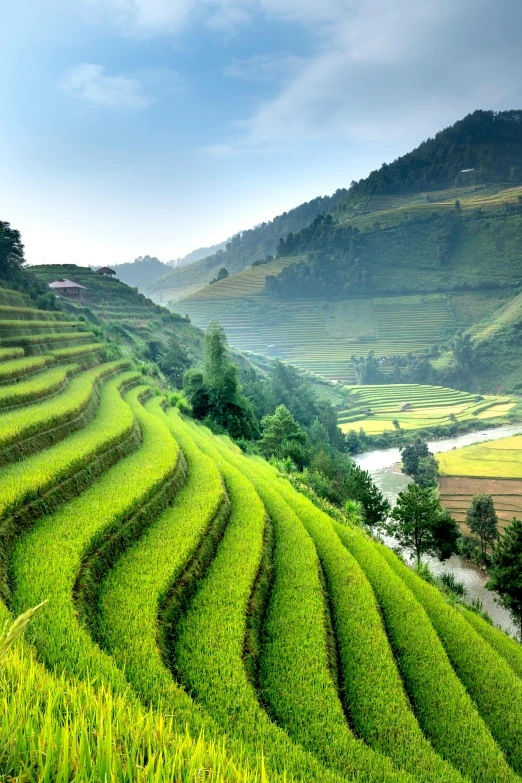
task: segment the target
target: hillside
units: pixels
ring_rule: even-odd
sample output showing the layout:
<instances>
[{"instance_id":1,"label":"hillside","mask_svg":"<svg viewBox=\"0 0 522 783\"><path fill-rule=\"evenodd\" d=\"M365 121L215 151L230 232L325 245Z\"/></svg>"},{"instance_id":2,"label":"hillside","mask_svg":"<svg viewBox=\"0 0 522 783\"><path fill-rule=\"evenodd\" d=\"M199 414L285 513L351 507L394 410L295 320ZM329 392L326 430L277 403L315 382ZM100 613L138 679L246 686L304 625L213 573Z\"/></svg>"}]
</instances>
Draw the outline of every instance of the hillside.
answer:
<instances>
[{"instance_id":1,"label":"hillside","mask_svg":"<svg viewBox=\"0 0 522 783\"><path fill-rule=\"evenodd\" d=\"M157 258L146 255L138 257L132 262L113 265L111 268L115 271L118 279L130 286L142 288L152 280L164 274L168 269L168 265L163 263Z\"/></svg>"},{"instance_id":2,"label":"hillside","mask_svg":"<svg viewBox=\"0 0 522 783\"><path fill-rule=\"evenodd\" d=\"M256 261L265 261L267 256L275 255L280 238L292 232L297 232L307 225L319 214L324 211L329 212L342 201L346 191L338 190L333 196L316 198L276 217L267 223L263 223L252 229L239 232L227 242L224 250L219 250L208 257L163 275L144 288L144 292L156 301L166 303L171 300L176 301L206 285L214 278L219 270L224 267L231 275L249 267Z\"/></svg>"},{"instance_id":3,"label":"hillside","mask_svg":"<svg viewBox=\"0 0 522 783\"><path fill-rule=\"evenodd\" d=\"M30 267L30 271L40 280L49 283L60 278L72 279L85 287L81 302L62 297L60 301L65 310L76 317L85 319L103 328L103 333L113 341L127 349L134 357L144 360L154 359L165 347L171 335L179 337L185 345L192 360L200 364L202 356L203 333L188 320L179 314L169 312L124 283L97 273L88 268L74 265L43 265Z\"/></svg>"},{"instance_id":4,"label":"hillside","mask_svg":"<svg viewBox=\"0 0 522 783\"><path fill-rule=\"evenodd\" d=\"M2 622L48 600L32 619L25 640L4 653L0 642L0 768L8 780L161 783L205 777L217 783L465 783L516 783L522 770L522 658L519 645L459 603L451 602L339 511L337 521L300 494L273 466L238 449L170 406L128 359L109 359L101 342L86 365L79 345L68 355L56 354L53 340L69 342L71 330L82 328L59 314L35 310L20 294L0 289L0 303L9 342L0 356L0 617ZM40 338L28 343L30 324ZM39 354L26 351L38 343Z\"/></svg>"},{"instance_id":5,"label":"hillside","mask_svg":"<svg viewBox=\"0 0 522 783\"><path fill-rule=\"evenodd\" d=\"M280 240L275 260L265 265L248 269L187 295L180 306L201 327L216 317L224 326L232 344L238 348L278 357L330 379L355 382L355 366L351 356L362 357L372 350L381 362L384 375L391 372L389 357L435 351L431 375L413 380L444 385L465 384L465 388L495 393L499 383L512 392L522 380L516 366L518 353L516 327L500 312L501 332L490 328L499 307L510 308L522 288L522 188L519 179L522 144L520 112L499 113L475 112L409 154L352 185L344 201L328 214L319 214L307 227ZM450 354L438 359L437 345L447 345L458 331L470 329L477 342L476 367L459 373ZM490 334L489 341L478 347L480 334ZM458 166L473 169L462 174Z\"/></svg>"}]
</instances>

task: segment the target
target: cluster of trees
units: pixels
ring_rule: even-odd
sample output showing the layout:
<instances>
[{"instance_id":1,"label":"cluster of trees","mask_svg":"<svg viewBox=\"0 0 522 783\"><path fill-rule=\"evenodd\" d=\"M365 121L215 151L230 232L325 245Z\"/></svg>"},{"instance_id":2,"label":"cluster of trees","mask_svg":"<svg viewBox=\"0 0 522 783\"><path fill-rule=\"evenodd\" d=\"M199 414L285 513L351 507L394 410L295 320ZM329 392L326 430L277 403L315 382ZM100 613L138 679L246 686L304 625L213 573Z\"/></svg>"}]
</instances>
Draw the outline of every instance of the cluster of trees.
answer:
<instances>
[{"instance_id":1,"label":"cluster of trees","mask_svg":"<svg viewBox=\"0 0 522 783\"><path fill-rule=\"evenodd\" d=\"M214 278L209 281L209 284L213 284L229 277L229 275L228 270L224 267L222 267Z\"/></svg>"},{"instance_id":2,"label":"cluster of trees","mask_svg":"<svg viewBox=\"0 0 522 783\"><path fill-rule=\"evenodd\" d=\"M306 297L339 298L372 293L378 283L372 274L372 265L376 256L376 235L384 239L388 233L393 234L397 231L397 226L383 227L377 222L364 231L349 224L339 225L335 217L330 214L319 214L313 222L297 234L290 233L285 240L281 238L277 250L277 258L297 257L301 259L285 266L278 275L267 276L264 289L270 295L288 299ZM400 225L401 238L414 256L414 249L418 244L418 232L420 227L429 246L433 267L449 264L465 220L472 220L480 216L474 214L464 217L458 208L441 213L435 212L412 214Z\"/></svg>"},{"instance_id":3,"label":"cluster of trees","mask_svg":"<svg viewBox=\"0 0 522 783\"><path fill-rule=\"evenodd\" d=\"M477 110L450 127L438 132L433 139L426 140L418 148L373 172L366 178L351 184L346 203L355 199L376 194L403 193L443 189L464 184L507 182L519 183L522 179L522 110L493 112ZM462 173L466 169L474 170Z\"/></svg>"},{"instance_id":4,"label":"cluster of trees","mask_svg":"<svg viewBox=\"0 0 522 783\"><path fill-rule=\"evenodd\" d=\"M8 222L0 221L0 279L9 281L18 276L22 267L25 262L24 251L24 247L21 240L21 236L19 231L12 228Z\"/></svg>"}]
</instances>

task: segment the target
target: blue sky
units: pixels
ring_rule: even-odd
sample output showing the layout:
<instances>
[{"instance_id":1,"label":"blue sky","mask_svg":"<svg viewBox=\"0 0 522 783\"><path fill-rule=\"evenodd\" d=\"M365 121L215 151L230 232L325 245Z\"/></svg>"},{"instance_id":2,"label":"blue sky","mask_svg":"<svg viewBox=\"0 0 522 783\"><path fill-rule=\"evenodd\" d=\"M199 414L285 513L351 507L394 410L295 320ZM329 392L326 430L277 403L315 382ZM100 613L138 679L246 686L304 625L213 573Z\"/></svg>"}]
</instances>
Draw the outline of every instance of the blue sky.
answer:
<instances>
[{"instance_id":1,"label":"blue sky","mask_svg":"<svg viewBox=\"0 0 522 783\"><path fill-rule=\"evenodd\" d=\"M4 5L0 77L2 104L0 128L0 217L21 230L29 262L119 263L147 253L166 261L250 227L304 201L348 185L382 163L391 160L476 108L522 108L522 4L517 0L245 0L20 0Z\"/></svg>"}]
</instances>

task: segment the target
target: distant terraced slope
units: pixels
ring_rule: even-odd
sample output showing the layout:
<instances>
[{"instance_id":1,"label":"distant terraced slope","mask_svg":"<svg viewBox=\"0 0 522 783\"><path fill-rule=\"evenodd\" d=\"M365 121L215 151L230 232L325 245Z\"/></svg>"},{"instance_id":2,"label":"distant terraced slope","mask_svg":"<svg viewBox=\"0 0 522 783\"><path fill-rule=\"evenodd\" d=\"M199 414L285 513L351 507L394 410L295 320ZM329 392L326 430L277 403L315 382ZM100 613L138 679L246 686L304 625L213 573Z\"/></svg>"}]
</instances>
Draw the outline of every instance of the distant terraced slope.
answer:
<instances>
[{"instance_id":1,"label":"distant terraced slope","mask_svg":"<svg viewBox=\"0 0 522 783\"><path fill-rule=\"evenodd\" d=\"M355 378L351 355L362 356L373 350L377 357L421 351L439 342L457 328L446 297L442 295L342 299L330 302L310 300L293 300L283 303L270 300L260 292L262 267L241 273L211 286L183 301L183 309L199 327L205 328L212 319L218 320L224 328L231 345L237 348L279 358L330 379L353 382Z\"/></svg>"},{"instance_id":2,"label":"distant terraced slope","mask_svg":"<svg viewBox=\"0 0 522 783\"><path fill-rule=\"evenodd\" d=\"M411 384L380 384L367 386L362 385L352 386L350 398L353 407L338 413L339 426L344 431L363 429L367 434L379 434L387 430L393 430L397 425L406 430L427 429L449 424L453 421L460 422L497 419L501 420L516 404L516 400L509 397L478 395L438 386Z\"/></svg>"}]
</instances>

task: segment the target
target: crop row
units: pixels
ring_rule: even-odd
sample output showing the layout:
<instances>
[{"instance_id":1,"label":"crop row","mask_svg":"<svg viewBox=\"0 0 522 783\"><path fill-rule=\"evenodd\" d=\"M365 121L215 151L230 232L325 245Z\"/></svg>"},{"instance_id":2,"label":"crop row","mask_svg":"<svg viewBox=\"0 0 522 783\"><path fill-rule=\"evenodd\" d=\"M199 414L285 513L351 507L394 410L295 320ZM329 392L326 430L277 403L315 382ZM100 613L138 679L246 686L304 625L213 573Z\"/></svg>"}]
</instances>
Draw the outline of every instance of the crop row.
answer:
<instances>
[{"instance_id":1,"label":"crop row","mask_svg":"<svg viewBox=\"0 0 522 783\"><path fill-rule=\"evenodd\" d=\"M425 738L413 713L402 684L386 634L372 588L357 562L342 545L332 528L330 521L308 501L285 487L282 490L314 540L324 568L327 583L331 594L348 710L359 734L373 747L391 757L397 765L426 781L462 781L461 776L438 756Z\"/></svg>"},{"instance_id":2,"label":"crop row","mask_svg":"<svg viewBox=\"0 0 522 783\"><path fill-rule=\"evenodd\" d=\"M54 349L48 352L57 360L65 360L74 357L79 357L91 353L101 351L107 346L102 343L91 343L93 344L81 345L77 345L77 346Z\"/></svg>"},{"instance_id":3,"label":"crop row","mask_svg":"<svg viewBox=\"0 0 522 783\"><path fill-rule=\"evenodd\" d=\"M8 382L13 379L18 378L42 368L54 361L54 357L49 355L35 356L19 358L14 358L0 363L0 382Z\"/></svg>"},{"instance_id":4,"label":"crop row","mask_svg":"<svg viewBox=\"0 0 522 783\"><path fill-rule=\"evenodd\" d=\"M53 428L79 415L86 407L90 401L94 392L95 386L105 375L116 371L129 364L124 361L118 361L99 365L82 373L71 380L64 392L53 397L0 415L0 445L1 449L45 430Z\"/></svg>"},{"instance_id":5,"label":"crop row","mask_svg":"<svg viewBox=\"0 0 522 783\"><path fill-rule=\"evenodd\" d=\"M88 425L70 435L66 439L43 451L37 453L20 462L9 464L0 469L0 519L4 518L22 506L43 496L46 491L87 465L100 453L126 438L130 433L134 423L128 407L121 399L120 387L139 378L137 372L129 371L118 375L103 386L100 395L100 400L94 420Z\"/></svg>"},{"instance_id":6,"label":"crop row","mask_svg":"<svg viewBox=\"0 0 522 783\"><path fill-rule=\"evenodd\" d=\"M43 333L31 334L25 336L17 335L9 337L0 338L0 344L3 346L18 346L22 347L43 344L49 344L57 342L66 343L92 340L95 336L90 332L66 332L52 333L47 332Z\"/></svg>"},{"instance_id":7,"label":"crop row","mask_svg":"<svg viewBox=\"0 0 522 783\"><path fill-rule=\"evenodd\" d=\"M23 348L0 348L0 362L3 362L12 359L20 358L24 356L24 352Z\"/></svg>"},{"instance_id":8,"label":"crop row","mask_svg":"<svg viewBox=\"0 0 522 783\"><path fill-rule=\"evenodd\" d=\"M85 328L85 324L80 321L64 321L48 319L43 320L35 319L24 320L20 319L0 319L0 334L6 334L9 330L15 333L24 334L24 330L44 329L45 330L50 329L55 330L67 331L74 327L80 327Z\"/></svg>"},{"instance_id":9,"label":"crop row","mask_svg":"<svg viewBox=\"0 0 522 783\"><path fill-rule=\"evenodd\" d=\"M51 321L56 320L62 317L62 313L37 309L35 308L9 305L0 305L0 319L5 320L15 319L26 320Z\"/></svg>"},{"instance_id":10,"label":"crop row","mask_svg":"<svg viewBox=\"0 0 522 783\"><path fill-rule=\"evenodd\" d=\"M319 563L313 542L293 510L276 490L273 476L260 477L263 468L241 458L238 463L257 489L274 524L275 533L274 582L265 629L265 649L262 655L260 676L263 694L276 718L298 741L331 767L337 768L350 779L413 780L407 775L393 770L390 761L355 738L348 725L329 670L325 632L325 601L319 576ZM451 772L444 780L451 780ZM461 780L456 774L453 780Z\"/></svg>"},{"instance_id":11,"label":"crop row","mask_svg":"<svg viewBox=\"0 0 522 783\"><path fill-rule=\"evenodd\" d=\"M158 397L146 408L160 417L182 450L188 465L187 481L177 494L171 507L154 520L137 545L126 551L117 562L103 583L100 597L99 637L103 645L111 654L118 665L125 666L126 675L135 690L144 702L160 706L175 716L176 724L182 731L187 722L197 731L204 727L209 731L203 711L197 709L191 699L173 678L164 663L158 641L158 609L172 584L177 580L208 527L226 503L226 496L219 472L212 460L206 457L197 449L186 427L173 411L166 416L158 406Z\"/></svg>"},{"instance_id":12,"label":"crop row","mask_svg":"<svg viewBox=\"0 0 522 783\"><path fill-rule=\"evenodd\" d=\"M77 372L80 368L78 364L70 364L57 367L52 367L39 374L31 376L30 378L11 385L6 385L0 386L0 408L17 405L30 402L41 397L53 394L62 388L70 376Z\"/></svg>"},{"instance_id":13,"label":"crop row","mask_svg":"<svg viewBox=\"0 0 522 783\"><path fill-rule=\"evenodd\" d=\"M480 712L511 765L518 773L522 772L522 682L514 673L505 660L498 655L470 626L461 615L448 605L439 591L422 580L395 557L390 558L387 553L383 553L390 565L410 589L423 607L442 641L454 669L477 705Z\"/></svg>"},{"instance_id":14,"label":"crop row","mask_svg":"<svg viewBox=\"0 0 522 783\"><path fill-rule=\"evenodd\" d=\"M360 532L334 524L334 528L345 546L359 562L371 584L381 609L388 634L416 715L425 733L439 753L473 781L516 781L516 777L510 768L462 682L454 671L436 631L422 607L410 590L394 571L391 560L399 561L395 555L388 560L384 546L379 549Z\"/></svg>"},{"instance_id":15,"label":"crop row","mask_svg":"<svg viewBox=\"0 0 522 783\"><path fill-rule=\"evenodd\" d=\"M293 780L330 782L341 779L291 741L286 733L272 722L259 704L254 690L246 676L243 659L246 616L251 592L261 560L265 522L265 509L251 482L221 454L219 442L194 425L190 425L197 446L216 462L224 479L231 502L231 516L216 556L202 581L185 617L181 620L174 652L176 667L189 690L195 694L218 723L245 743L263 747L268 778L286 774ZM384 774L376 780L387 780Z\"/></svg>"}]
</instances>

